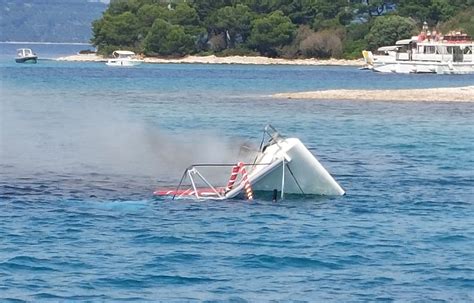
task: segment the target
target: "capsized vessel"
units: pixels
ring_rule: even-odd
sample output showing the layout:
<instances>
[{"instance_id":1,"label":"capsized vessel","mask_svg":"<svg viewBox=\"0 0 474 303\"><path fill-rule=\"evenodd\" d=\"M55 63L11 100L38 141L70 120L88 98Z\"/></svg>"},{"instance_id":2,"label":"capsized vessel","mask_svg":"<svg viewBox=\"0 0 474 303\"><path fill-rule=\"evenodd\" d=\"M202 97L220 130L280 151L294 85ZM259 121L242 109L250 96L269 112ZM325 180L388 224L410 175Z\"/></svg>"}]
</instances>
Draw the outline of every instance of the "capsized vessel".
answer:
<instances>
[{"instance_id":1,"label":"capsized vessel","mask_svg":"<svg viewBox=\"0 0 474 303\"><path fill-rule=\"evenodd\" d=\"M155 191L154 195L174 198L213 199L220 200L239 197L254 199L254 192L279 192L282 199L285 194L342 195L346 193L337 182L298 138L286 138L279 134L273 126L267 125L264 130L262 141L258 150L249 155L254 161L225 164L194 164L186 168L177 187L171 188L162 188ZM212 169L223 168L232 169L229 179L222 180L228 184L212 184L203 174L202 169Z\"/></svg>"}]
</instances>

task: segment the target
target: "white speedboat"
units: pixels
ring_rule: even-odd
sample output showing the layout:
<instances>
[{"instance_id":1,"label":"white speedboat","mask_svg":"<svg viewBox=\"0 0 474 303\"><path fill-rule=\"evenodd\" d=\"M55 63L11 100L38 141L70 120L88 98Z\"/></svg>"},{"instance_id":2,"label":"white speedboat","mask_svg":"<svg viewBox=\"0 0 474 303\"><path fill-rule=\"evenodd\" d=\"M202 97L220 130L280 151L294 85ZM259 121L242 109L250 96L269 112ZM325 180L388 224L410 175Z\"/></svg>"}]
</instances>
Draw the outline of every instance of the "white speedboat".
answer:
<instances>
[{"instance_id":1,"label":"white speedboat","mask_svg":"<svg viewBox=\"0 0 474 303\"><path fill-rule=\"evenodd\" d=\"M37 56L31 49L27 48L22 48L17 50L17 56L15 57L15 61L18 63L37 63Z\"/></svg>"},{"instance_id":2,"label":"white speedboat","mask_svg":"<svg viewBox=\"0 0 474 303\"><path fill-rule=\"evenodd\" d=\"M171 188L162 188L155 191L154 196L166 196L174 198L213 199L220 200L239 197L243 197L251 200L254 196L254 191L259 193L270 192L275 200L278 192L282 199L285 194L342 195L346 193L335 180L298 138L284 138L269 124L264 130L264 137L259 149L247 155L246 159L253 159L253 161L227 164L195 164L188 167L185 171L178 186ZM211 184L201 171L212 169L223 169L231 169L230 177L219 184ZM270 139L264 144L266 138Z\"/></svg>"},{"instance_id":3,"label":"white speedboat","mask_svg":"<svg viewBox=\"0 0 474 303\"><path fill-rule=\"evenodd\" d=\"M113 52L113 57L115 58L112 58L107 61L106 65L110 66L119 67L131 67L139 65L142 61L136 58L136 54L134 52L122 50L118 50Z\"/></svg>"},{"instance_id":4,"label":"white speedboat","mask_svg":"<svg viewBox=\"0 0 474 303\"><path fill-rule=\"evenodd\" d=\"M364 51L363 54L367 66L374 71L386 73L426 73L449 74L463 74L474 73L474 43L469 36L460 32L452 32L447 35L441 36L435 33L430 33L425 25L424 30L417 36L407 39L397 41L395 46L387 46L379 48L378 51L384 55L375 55L370 52Z\"/></svg>"}]
</instances>

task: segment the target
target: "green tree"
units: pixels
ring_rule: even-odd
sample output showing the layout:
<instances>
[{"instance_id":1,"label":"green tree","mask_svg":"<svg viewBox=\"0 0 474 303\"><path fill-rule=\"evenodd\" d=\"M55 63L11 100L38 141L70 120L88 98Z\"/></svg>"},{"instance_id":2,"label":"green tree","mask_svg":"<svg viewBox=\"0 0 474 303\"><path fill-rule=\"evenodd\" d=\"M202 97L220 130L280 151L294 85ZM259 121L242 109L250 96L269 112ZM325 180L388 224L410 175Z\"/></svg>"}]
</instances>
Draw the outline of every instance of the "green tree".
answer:
<instances>
[{"instance_id":1,"label":"green tree","mask_svg":"<svg viewBox=\"0 0 474 303\"><path fill-rule=\"evenodd\" d=\"M212 14L212 12L222 7L227 6L231 6L237 4L238 0L192 0L192 6L195 8L199 15L201 19L202 20L206 19L208 16Z\"/></svg>"},{"instance_id":2,"label":"green tree","mask_svg":"<svg viewBox=\"0 0 474 303\"><path fill-rule=\"evenodd\" d=\"M337 28L343 25L347 25L352 21L353 17L352 9L349 6L348 1L342 0L337 0L333 1L319 1L314 4L314 8L316 12L313 24L313 28L316 30L331 29Z\"/></svg>"},{"instance_id":3,"label":"green tree","mask_svg":"<svg viewBox=\"0 0 474 303\"><path fill-rule=\"evenodd\" d=\"M460 30L464 31L470 35L474 37L474 6L468 9L461 11L456 15L452 18L445 22L441 24L440 28L443 33L446 33L452 30Z\"/></svg>"},{"instance_id":4,"label":"green tree","mask_svg":"<svg viewBox=\"0 0 474 303\"><path fill-rule=\"evenodd\" d=\"M153 24L155 20L159 18L161 19L168 20L170 17L170 11L165 7L160 5L154 4L145 4L139 8L136 15L139 21L141 30L145 35L149 31Z\"/></svg>"},{"instance_id":5,"label":"green tree","mask_svg":"<svg viewBox=\"0 0 474 303\"><path fill-rule=\"evenodd\" d=\"M145 53L151 55L155 54L164 55L184 55L193 51L194 40L192 36L186 33L183 27L179 25L174 25L162 19L156 19L144 42L144 47Z\"/></svg>"},{"instance_id":6,"label":"green tree","mask_svg":"<svg viewBox=\"0 0 474 303\"><path fill-rule=\"evenodd\" d=\"M253 11L260 14L264 14L269 13L271 12L274 5L275 0L243 0L241 4L247 5Z\"/></svg>"},{"instance_id":7,"label":"green tree","mask_svg":"<svg viewBox=\"0 0 474 303\"><path fill-rule=\"evenodd\" d=\"M402 39L406 38L410 38L416 29L416 26L414 22L408 18L392 15L390 16L381 16L376 18L367 36L368 45L370 49L374 49L381 46L393 45L396 41Z\"/></svg>"},{"instance_id":8,"label":"green tree","mask_svg":"<svg viewBox=\"0 0 474 303\"><path fill-rule=\"evenodd\" d=\"M115 1L111 1L107 10L107 13L111 15L118 15L122 14L126 12L130 12L135 13L143 3L143 0L113 0ZM144 0L147 1L149 0Z\"/></svg>"},{"instance_id":9,"label":"green tree","mask_svg":"<svg viewBox=\"0 0 474 303\"><path fill-rule=\"evenodd\" d=\"M252 28L249 40L249 45L258 50L261 54L273 56L277 55L277 48L289 43L293 38L296 27L288 17L284 16L281 11L276 11L268 15L257 19L252 22Z\"/></svg>"},{"instance_id":10,"label":"green tree","mask_svg":"<svg viewBox=\"0 0 474 303\"><path fill-rule=\"evenodd\" d=\"M170 11L170 15L169 22L172 24L182 26L186 34L192 36L194 43L194 48L199 51L205 49L207 46L207 30L203 27L198 13L195 7L185 2L176 5L174 9Z\"/></svg>"},{"instance_id":11,"label":"green tree","mask_svg":"<svg viewBox=\"0 0 474 303\"><path fill-rule=\"evenodd\" d=\"M459 1L437 0L400 0L398 11L400 15L414 18L417 22L421 24L422 22L426 21L432 25L436 25L438 22L447 20L459 11L464 8L468 6L468 1Z\"/></svg>"},{"instance_id":12,"label":"green tree","mask_svg":"<svg viewBox=\"0 0 474 303\"><path fill-rule=\"evenodd\" d=\"M93 23L94 38L92 39L92 43L98 46L99 50L105 46L109 45L118 46L125 46L130 48L134 48L138 47L140 36L138 18L130 12L125 12L121 14L113 16L108 14L105 14L104 18Z\"/></svg>"},{"instance_id":13,"label":"green tree","mask_svg":"<svg viewBox=\"0 0 474 303\"><path fill-rule=\"evenodd\" d=\"M361 56L361 52L365 49L367 49L367 44L366 37L369 32L369 23L361 23L357 24L352 24L346 27L346 38L344 42L343 56L347 58L358 58Z\"/></svg>"},{"instance_id":14,"label":"green tree","mask_svg":"<svg viewBox=\"0 0 474 303\"><path fill-rule=\"evenodd\" d=\"M317 12L316 6L316 2L313 0L302 0L298 1L293 1L288 5L286 7L284 11L292 21L293 23L298 24L310 24L313 22Z\"/></svg>"},{"instance_id":15,"label":"green tree","mask_svg":"<svg viewBox=\"0 0 474 303\"><path fill-rule=\"evenodd\" d=\"M429 8L431 5L431 0L401 0L398 7L398 12L401 16L410 17L416 20L420 24L427 20L429 12Z\"/></svg>"},{"instance_id":16,"label":"green tree","mask_svg":"<svg viewBox=\"0 0 474 303\"><path fill-rule=\"evenodd\" d=\"M236 42L240 38L241 42L246 41L250 33L252 20L255 17L248 7L244 5L239 4L234 7L232 6L226 6L217 10L210 16L208 28L216 34L224 33L226 38L228 34L228 47L234 47Z\"/></svg>"},{"instance_id":17,"label":"green tree","mask_svg":"<svg viewBox=\"0 0 474 303\"><path fill-rule=\"evenodd\" d=\"M436 24L441 21L445 21L447 20L455 14L456 10L456 8L450 4L447 0L433 0L431 5L429 9L428 20L432 22L434 24Z\"/></svg>"},{"instance_id":18,"label":"green tree","mask_svg":"<svg viewBox=\"0 0 474 303\"><path fill-rule=\"evenodd\" d=\"M373 48L394 43L398 39L410 37L416 24L420 25L425 21L443 31L464 29L472 33L474 0L211 0L111 0L109 7L101 19L93 23L93 42L102 53L121 48L166 55L183 54L196 51L211 50L222 54L258 52L263 55L292 57L307 56L340 56L342 51L344 56L351 57L360 55L360 50L369 47ZM385 9L386 4L397 4L397 10L387 15ZM295 29L298 25L299 30L297 35Z\"/></svg>"},{"instance_id":19,"label":"green tree","mask_svg":"<svg viewBox=\"0 0 474 303\"><path fill-rule=\"evenodd\" d=\"M174 24L185 26L199 26L200 24L200 20L197 12L195 8L186 3L180 3L171 11L170 16L169 23L170 21L173 25Z\"/></svg>"}]
</instances>

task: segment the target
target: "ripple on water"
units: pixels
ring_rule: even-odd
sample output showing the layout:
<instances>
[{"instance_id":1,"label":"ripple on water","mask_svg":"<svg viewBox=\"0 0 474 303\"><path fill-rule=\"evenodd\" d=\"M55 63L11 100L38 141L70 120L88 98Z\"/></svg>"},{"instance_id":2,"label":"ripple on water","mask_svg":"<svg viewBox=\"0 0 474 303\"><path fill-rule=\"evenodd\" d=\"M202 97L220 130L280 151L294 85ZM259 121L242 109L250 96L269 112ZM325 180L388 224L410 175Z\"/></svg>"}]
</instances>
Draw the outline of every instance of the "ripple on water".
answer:
<instances>
[{"instance_id":1,"label":"ripple on water","mask_svg":"<svg viewBox=\"0 0 474 303\"><path fill-rule=\"evenodd\" d=\"M32 271L36 272L43 271L51 271L49 272L60 271L54 268L53 264L50 260L46 259L39 259L34 257L26 256L16 256L4 262L0 263L0 268L7 270L11 272L18 271Z\"/></svg>"},{"instance_id":2,"label":"ripple on water","mask_svg":"<svg viewBox=\"0 0 474 303\"><path fill-rule=\"evenodd\" d=\"M311 258L297 257L289 257L285 256L283 257L268 255L243 255L236 260L243 267L255 269L261 268L268 269L278 270L283 269L293 268L316 269L320 268L329 269L340 269L343 267L340 265L335 263L322 261Z\"/></svg>"},{"instance_id":3,"label":"ripple on water","mask_svg":"<svg viewBox=\"0 0 474 303\"><path fill-rule=\"evenodd\" d=\"M110 70L102 63L74 63L46 61L31 67L15 64L9 56L8 62L0 62L2 89L0 112L2 127L0 165L0 301L25 302L48 301L223 302L349 302L384 301L473 302L474 238L473 231L473 105L468 103L307 101L271 100L267 95L284 90L311 90L315 88L453 86L474 83L473 75L383 75L356 70L351 67L170 65L146 65L133 69ZM256 200L205 201L175 200L151 197L155 187L175 186L185 167L196 160L214 161L227 148L239 150L240 142L260 140L262 126L272 122L284 135L300 137L347 191L345 197L326 197L290 195L274 204L269 195L255 196Z\"/></svg>"}]
</instances>

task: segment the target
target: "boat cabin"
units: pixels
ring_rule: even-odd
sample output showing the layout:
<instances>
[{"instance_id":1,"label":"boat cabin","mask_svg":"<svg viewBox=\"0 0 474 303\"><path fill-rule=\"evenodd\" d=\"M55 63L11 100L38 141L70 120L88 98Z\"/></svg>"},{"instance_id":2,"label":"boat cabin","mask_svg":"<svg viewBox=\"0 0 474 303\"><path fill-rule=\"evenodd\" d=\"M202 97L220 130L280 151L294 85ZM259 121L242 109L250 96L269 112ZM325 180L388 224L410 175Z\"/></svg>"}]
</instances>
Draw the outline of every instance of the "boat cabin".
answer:
<instances>
[{"instance_id":1,"label":"boat cabin","mask_svg":"<svg viewBox=\"0 0 474 303\"><path fill-rule=\"evenodd\" d=\"M121 50L116 50L118 51L114 51L113 54L114 58L123 59L130 59L136 55L135 53L131 51Z\"/></svg>"},{"instance_id":2,"label":"boat cabin","mask_svg":"<svg viewBox=\"0 0 474 303\"><path fill-rule=\"evenodd\" d=\"M22 48L17 50L17 57L21 57L20 58L24 57L28 57L35 56L35 55L31 49L27 48Z\"/></svg>"},{"instance_id":3,"label":"boat cabin","mask_svg":"<svg viewBox=\"0 0 474 303\"><path fill-rule=\"evenodd\" d=\"M129 67L139 65L141 62L141 60L137 59L135 53L131 51L125 50L117 50L113 52L113 57L115 58L112 58L107 61L106 65L110 66L125 67Z\"/></svg>"},{"instance_id":4,"label":"boat cabin","mask_svg":"<svg viewBox=\"0 0 474 303\"><path fill-rule=\"evenodd\" d=\"M387 54L394 54L397 61L401 61L408 60L444 62L450 61L455 62L474 62L473 52L474 48L474 42L470 41L468 35L459 35L452 39L451 36L445 36L439 39L425 39L420 41L419 36L411 39L405 39L397 41L395 46L385 47L378 48L379 51L383 51Z\"/></svg>"},{"instance_id":5,"label":"boat cabin","mask_svg":"<svg viewBox=\"0 0 474 303\"><path fill-rule=\"evenodd\" d=\"M22 49L17 49L17 54L15 58L15 61L18 63L37 63L37 55L33 53L33 52L31 49L27 48L20 48Z\"/></svg>"},{"instance_id":6,"label":"boat cabin","mask_svg":"<svg viewBox=\"0 0 474 303\"><path fill-rule=\"evenodd\" d=\"M461 74L474 73L474 43L471 37L460 32L451 32L443 36L439 33L435 31L430 32L426 23L418 36L414 36L409 39L398 40L394 46L385 46L378 49L384 55L378 55L374 56L369 52L363 53L365 59L369 67L378 72L413 73Z\"/></svg>"}]
</instances>

